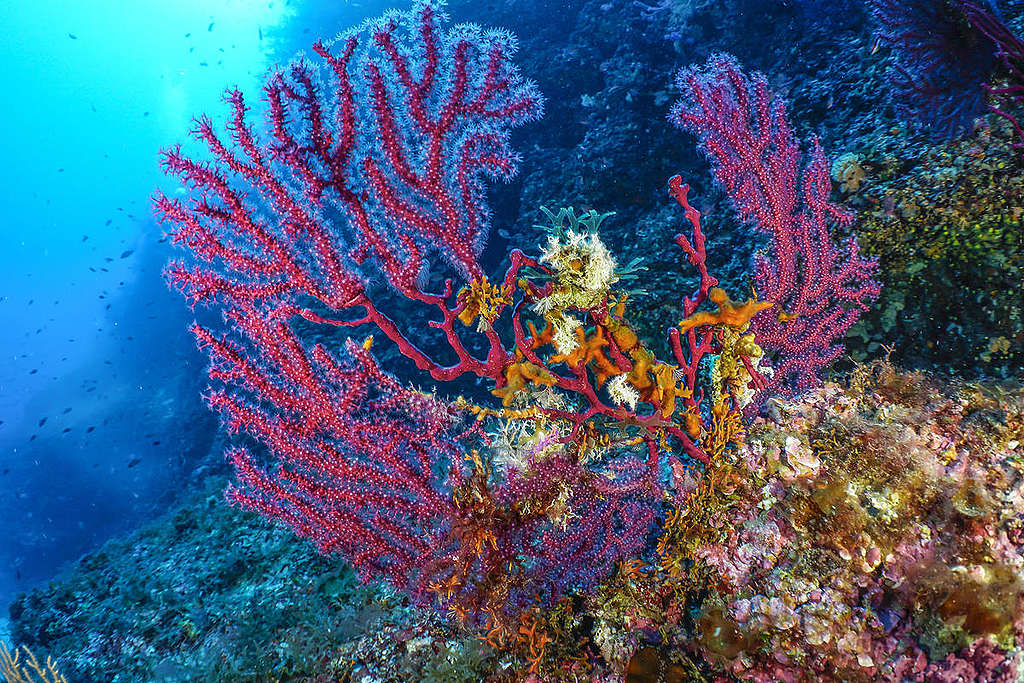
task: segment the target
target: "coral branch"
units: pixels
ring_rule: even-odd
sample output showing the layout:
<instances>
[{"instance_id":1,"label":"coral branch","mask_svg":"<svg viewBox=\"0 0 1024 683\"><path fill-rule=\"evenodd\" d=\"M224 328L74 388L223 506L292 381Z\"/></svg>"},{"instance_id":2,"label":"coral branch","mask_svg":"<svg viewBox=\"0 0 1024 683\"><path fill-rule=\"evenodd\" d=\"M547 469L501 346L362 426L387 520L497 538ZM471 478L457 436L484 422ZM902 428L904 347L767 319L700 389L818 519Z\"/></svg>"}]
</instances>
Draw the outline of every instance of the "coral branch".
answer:
<instances>
[{"instance_id":1,"label":"coral branch","mask_svg":"<svg viewBox=\"0 0 1024 683\"><path fill-rule=\"evenodd\" d=\"M701 150L709 157L715 177L725 190L741 218L772 237L771 253L756 256L754 280L758 296L776 307L755 315L752 327L757 343L770 353L775 369L759 393L763 401L769 392L802 390L820 382L820 372L842 352L842 337L880 290L873 278L876 262L862 258L852 237L842 251L834 244L830 226L845 227L853 220L851 213L829 202L831 187L825 157L816 139L801 172L801 152L790 127L783 102L772 94L762 75L744 76L734 58L715 54L704 67L681 70L676 81L684 96L673 109L669 120L697 136Z\"/></svg>"}]
</instances>

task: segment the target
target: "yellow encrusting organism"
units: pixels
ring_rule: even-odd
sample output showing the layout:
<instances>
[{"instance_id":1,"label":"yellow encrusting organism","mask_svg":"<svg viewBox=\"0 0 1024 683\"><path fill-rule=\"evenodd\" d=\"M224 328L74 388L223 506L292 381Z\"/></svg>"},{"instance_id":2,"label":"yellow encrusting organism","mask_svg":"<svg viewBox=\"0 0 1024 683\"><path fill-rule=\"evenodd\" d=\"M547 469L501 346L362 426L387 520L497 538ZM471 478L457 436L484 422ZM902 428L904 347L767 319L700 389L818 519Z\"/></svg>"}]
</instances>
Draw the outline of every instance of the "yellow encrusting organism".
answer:
<instances>
[{"instance_id":1,"label":"yellow encrusting organism","mask_svg":"<svg viewBox=\"0 0 1024 683\"><path fill-rule=\"evenodd\" d=\"M512 287L504 285L500 286L490 283L486 276L473 279L468 287L462 289L459 293L459 298L465 297L465 307L459 315L459 320L468 326L477 319L478 330L482 331L497 318L503 308L512 303Z\"/></svg>"}]
</instances>

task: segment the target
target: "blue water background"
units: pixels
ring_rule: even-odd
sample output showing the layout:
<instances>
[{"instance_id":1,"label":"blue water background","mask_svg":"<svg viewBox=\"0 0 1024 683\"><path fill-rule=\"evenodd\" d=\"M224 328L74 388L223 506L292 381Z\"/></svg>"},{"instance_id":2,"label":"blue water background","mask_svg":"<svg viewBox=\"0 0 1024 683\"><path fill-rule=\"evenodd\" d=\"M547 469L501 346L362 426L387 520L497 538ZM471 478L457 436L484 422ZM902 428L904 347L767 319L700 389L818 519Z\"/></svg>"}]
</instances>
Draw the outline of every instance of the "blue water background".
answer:
<instances>
[{"instance_id":1,"label":"blue water background","mask_svg":"<svg viewBox=\"0 0 1024 683\"><path fill-rule=\"evenodd\" d=\"M0 66L6 94L0 107L0 199L3 207L0 240L0 535L0 603L57 573L60 568L105 540L164 510L198 474L194 469L209 453L216 424L200 402L202 360L184 326L193 318L180 297L165 290L159 271L172 252L153 219L148 199L158 185L171 195L177 187L158 170L158 150L184 138L193 116L205 110L220 122L226 113L220 99L226 85L236 85L248 94L258 93L265 69L307 47L327 24L338 29L379 13L388 3L244 2L240 0L181 0L143 3L111 0L15 0L0 4L5 39L0 42Z\"/></svg>"}]
</instances>

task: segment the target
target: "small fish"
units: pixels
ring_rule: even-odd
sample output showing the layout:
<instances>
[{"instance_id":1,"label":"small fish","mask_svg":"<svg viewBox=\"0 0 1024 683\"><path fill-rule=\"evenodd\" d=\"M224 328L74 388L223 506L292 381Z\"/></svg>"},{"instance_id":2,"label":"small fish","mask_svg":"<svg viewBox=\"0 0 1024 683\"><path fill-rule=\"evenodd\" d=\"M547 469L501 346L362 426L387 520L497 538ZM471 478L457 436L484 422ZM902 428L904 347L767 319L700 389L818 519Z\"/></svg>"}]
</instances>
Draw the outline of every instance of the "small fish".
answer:
<instances>
[{"instance_id":1,"label":"small fish","mask_svg":"<svg viewBox=\"0 0 1024 683\"><path fill-rule=\"evenodd\" d=\"M83 235L82 240L80 241L84 242L88 240L88 236L87 235Z\"/></svg>"},{"instance_id":2,"label":"small fish","mask_svg":"<svg viewBox=\"0 0 1024 683\"><path fill-rule=\"evenodd\" d=\"M129 462L127 466L128 468L132 468L139 464L142 460L142 458L138 457L133 457Z\"/></svg>"},{"instance_id":3,"label":"small fish","mask_svg":"<svg viewBox=\"0 0 1024 683\"><path fill-rule=\"evenodd\" d=\"M212 29L214 25L214 22L211 22L208 26L208 32L212 32Z\"/></svg>"},{"instance_id":4,"label":"small fish","mask_svg":"<svg viewBox=\"0 0 1024 683\"><path fill-rule=\"evenodd\" d=\"M67 428L65 428L62 433L67 433L71 431L71 428L69 427Z\"/></svg>"},{"instance_id":5,"label":"small fish","mask_svg":"<svg viewBox=\"0 0 1024 683\"><path fill-rule=\"evenodd\" d=\"M90 433L95 430L95 426L90 426L86 429L86 433Z\"/></svg>"},{"instance_id":6,"label":"small fish","mask_svg":"<svg viewBox=\"0 0 1024 683\"><path fill-rule=\"evenodd\" d=\"M199 64L199 65L204 67L208 66L208 63L205 61L201 61Z\"/></svg>"},{"instance_id":7,"label":"small fish","mask_svg":"<svg viewBox=\"0 0 1024 683\"><path fill-rule=\"evenodd\" d=\"M69 33L68 34L69 38L73 40L77 40L77 36L75 34Z\"/></svg>"},{"instance_id":8,"label":"small fish","mask_svg":"<svg viewBox=\"0 0 1024 683\"><path fill-rule=\"evenodd\" d=\"M872 55L876 54L880 48L882 40L880 36L876 36L871 44L870 53Z\"/></svg>"},{"instance_id":9,"label":"small fish","mask_svg":"<svg viewBox=\"0 0 1024 683\"><path fill-rule=\"evenodd\" d=\"M9 468L4 468L3 473L4 476L6 476L9 472L10 471Z\"/></svg>"},{"instance_id":10,"label":"small fish","mask_svg":"<svg viewBox=\"0 0 1024 683\"><path fill-rule=\"evenodd\" d=\"M112 222L112 219L107 219L106 223L105 221L105 226L109 226Z\"/></svg>"},{"instance_id":11,"label":"small fish","mask_svg":"<svg viewBox=\"0 0 1024 683\"><path fill-rule=\"evenodd\" d=\"M72 407L68 407L64 409L63 414L67 414L71 412L72 411Z\"/></svg>"},{"instance_id":12,"label":"small fish","mask_svg":"<svg viewBox=\"0 0 1024 683\"><path fill-rule=\"evenodd\" d=\"M260 41L264 40L263 39L262 29L259 25L258 28L258 36Z\"/></svg>"},{"instance_id":13,"label":"small fish","mask_svg":"<svg viewBox=\"0 0 1024 683\"><path fill-rule=\"evenodd\" d=\"M46 417L39 419L38 426L40 427L44 426L47 420L47 417Z\"/></svg>"},{"instance_id":14,"label":"small fish","mask_svg":"<svg viewBox=\"0 0 1024 683\"><path fill-rule=\"evenodd\" d=\"M133 249L129 249L124 251L123 251L120 256L121 260L122 259L126 258L132 255L134 251Z\"/></svg>"},{"instance_id":15,"label":"small fish","mask_svg":"<svg viewBox=\"0 0 1024 683\"><path fill-rule=\"evenodd\" d=\"M28 373L31 375L36 374L38 373L38 369L33 369Z\"/></svg>"},{"instance_id":16,"label":"small fish","mask_svg":"<svg viewBox=\"0 0 1024 683\"><path fill-rule=\"evenodd\" d=\"M189 33L186 33L184 37L188 38L189 37L191 36L191 32L187 32Z\"/></svg>"}]
</instances>

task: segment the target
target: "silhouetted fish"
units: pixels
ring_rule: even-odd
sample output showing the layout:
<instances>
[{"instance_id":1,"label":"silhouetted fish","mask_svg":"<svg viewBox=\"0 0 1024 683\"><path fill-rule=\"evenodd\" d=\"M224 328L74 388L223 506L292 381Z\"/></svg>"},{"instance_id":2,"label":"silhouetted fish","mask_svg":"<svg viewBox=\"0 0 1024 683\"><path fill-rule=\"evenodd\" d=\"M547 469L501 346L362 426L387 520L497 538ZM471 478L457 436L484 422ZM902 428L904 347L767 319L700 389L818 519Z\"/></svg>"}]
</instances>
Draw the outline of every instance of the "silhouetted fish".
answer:
<instances>
[{"instance_id":1,"label":"silhouetted fish","mask_svg":"<svg viewBox=\"0 0 1024 683\"><path fill-rule=\"evenodd\" d=\"M123 251L120 256L121 260L122 259L126 258L132 255L134 251L133 249L129 249L124 251Z\"/></svg>"},{"instance_id":2,"label":"silhouetted fish","mask_svg":"<svg viewBox=\"0 0 1024 683\"><path fill-rule=\"evenodd\" d=\"M75 34L69 33L68 34L69 38L75 40L77 40L77 36Z\"/></svg>"},{"instance_id":3,"label":"silhouetted fish","mask_svg":"<svg viewBox=\"0 0 1024 683\"><path fill-rule=\"evenodd\" d=\"M130 460L127 466L128 468L132 468L139 464L141 462L142 458L138 457L135 457Z\"/></svg>"}]
</instances>

